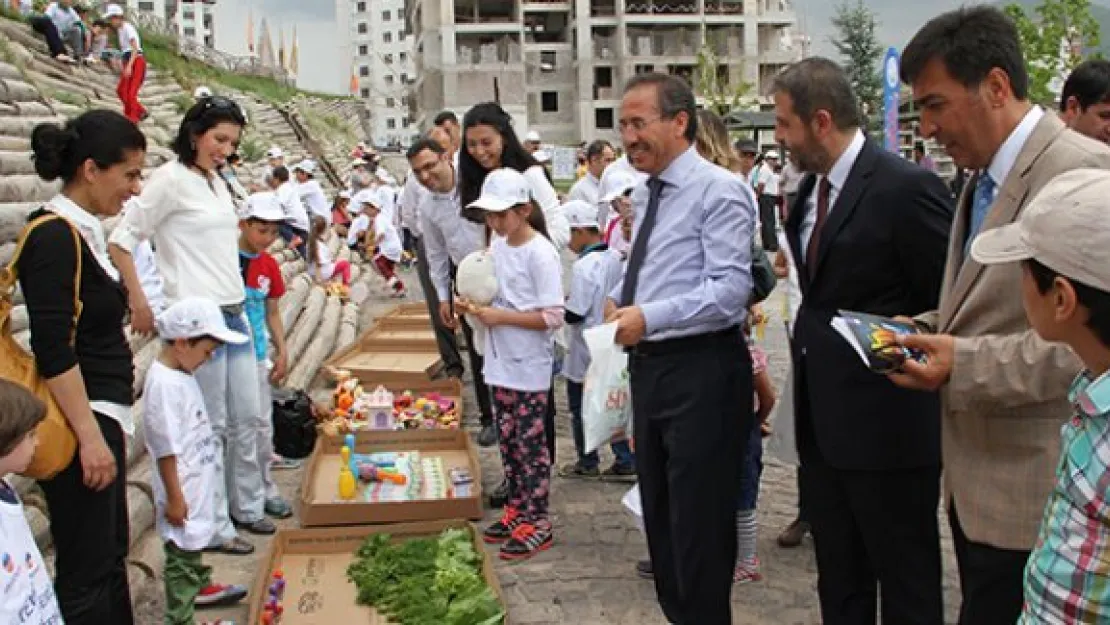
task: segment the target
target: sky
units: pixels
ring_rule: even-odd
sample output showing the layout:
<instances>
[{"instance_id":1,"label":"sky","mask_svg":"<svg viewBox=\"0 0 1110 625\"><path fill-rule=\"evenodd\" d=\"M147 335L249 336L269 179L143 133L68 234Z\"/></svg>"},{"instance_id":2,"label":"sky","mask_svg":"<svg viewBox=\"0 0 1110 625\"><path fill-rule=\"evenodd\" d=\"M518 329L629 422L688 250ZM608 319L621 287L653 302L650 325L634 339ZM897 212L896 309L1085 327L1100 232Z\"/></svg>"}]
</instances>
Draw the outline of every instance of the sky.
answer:
<instances>
[{"instance_id":1,"label":"sky","mask_svg":"<svg viewBox=\"0 0 1110 625\"><path fill-rule=\"evenodd\" d=\"M277 52L279 27L284 29L287 50L289 49L293 26L296 25L299 44L299 66L298 87L309 90L334 93L345 92L349 77L349 64L341 63L335 43L337 34L335 2L328 0L221 0L215 6L216 47L231 54L246 55L248 51L246 42L248 15L254 13L256 42L260 31L259 22L264 15L267 19L275 52Z\"/></svg>"},{"instance_id":2,"label":"sky","mask_svg":"<svg viewBox=\"0 0 1110 625\"><path fill-rule=\"evenodd\" d=\"M976 4L975 0L930 0L926 2L911 0L865 0L865 4L874 11L877 17L880 41L884 49L891 46L902 49L922 25L937 15L965 4ZM794 6L799 18L800 25L811 38L811 53L835 58L836 52L829 40L836 33L830 21L834 15L837 2L829 0L794 0Z\"/></svg>"}]
</instances>

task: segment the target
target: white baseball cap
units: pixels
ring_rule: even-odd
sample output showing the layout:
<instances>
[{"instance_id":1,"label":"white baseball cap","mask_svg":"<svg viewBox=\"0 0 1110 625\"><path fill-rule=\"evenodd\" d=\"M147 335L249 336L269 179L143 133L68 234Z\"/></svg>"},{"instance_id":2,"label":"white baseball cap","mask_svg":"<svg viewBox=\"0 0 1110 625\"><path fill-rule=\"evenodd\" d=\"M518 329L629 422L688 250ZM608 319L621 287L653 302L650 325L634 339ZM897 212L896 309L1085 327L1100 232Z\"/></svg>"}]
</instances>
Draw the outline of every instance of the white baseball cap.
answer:
<instances>
[{"instance_id":1,"label":"white baseball cap","mask_svg":"<svg viewBox=\"0 0 1110 625\"><path fill-rule=\"evenodd\" d=\"M172 305L156 318L156 327L160 336L165 340L186 339L193 339L205 337L211 337L223 343L239 345L247 342L250 338L245 334L229 329L219 308L213 300L200 297L188 297Z\"/></svg>"},{"instance_id":2,"label":"white baseball cap","mask_svg":"<svg viewBox=\"0 0 1110 625\"><path fill-rule=\"evenodd\" d=\"M488 174L482 186L479 198L470 204L467 208L476 208L490 212L502 212L520 204L531 202L530 185L523 175L518 171L508 168L502 168L493 171Z\"/></svg>"},{"instance_id":3,"label":"white baseball cap","mask_svg":"<svg viewBox=\"0 0 1110 625\"><path fill-rule=\"evenodd\" d=\"M250 195L247 199L244 214L245 219L251 218L269 222L283 222L287 219L275 192L258 192Z\"/></svg>"},{"instance_id":4,"label":"white baseball cap","mask_svg":"<svg viewBox=\"0 0 1110 625\"><path fill-rule=\"evenodd\" d=\"M601 201L607 204L628 192L635 187L639 180L636 174L630 170L617 170L608 175L603 178L603 185L601 191Z\"/></svg>"},{"instance_id":5,"label":"white baseball cap","mask_svg":"<svg viewBox=\"0 0 1110 625\"><path fill-rule=\"evenodd\" d=\"M347 190L342 190L338 193L338 197L341 198L349 200L352 198L351 193Z\"/></svg>"},{"instance_id":6,"label":"white baseball cap","mask_svg":"<svg viewBox=\"0 0 1110 625\"><path fill-rule=\"evenodd\" d=\"M775 160L779 160L780 156L778 152L774 150L770 150L765 154L765 159Z\"/></svg>"},{"instance_id":7,"label":"white baseball cap","mask_svg":"<svg viewBox=\"0 0 1110 625\"><path fill-rule=\"evenodd\" d=\"M209 87L203 86L198 86L195 90L193 95L195 99L200 99L205 98L212 97L213 93Z\"/></svg>"},{"instance_id":8,"label":"white baseball cap","mask_svg":"<svg viewBox=\"0 0 1110 625\"><path fill-rule=\"evenodd\" d=\"M537 162L543 164L549 162L551 159L551 155L548 151L540 149L535 152L533 156Z\"/></svg>"},{"instance_id":9,"label":"white baseball cap","mask_svg":"<svg viewBox=\"0 0 1110 625\"><path fill-rule=\"evenodd\" d=\"M124 12L122 8L117 4L112 4L106 5L103 15L104 18L120 17L124 16Z\"/></svg>"},{"instance_id":10,"label":"white baseball cap","mask_svg":"<svg viewBox=\"0 0 1110 625\"><path fill-rule=\"evenodd\" d=\"M567 202L560 207L571 228L600 228L598 217L598 211L596 207L585 201L581 200L572 200Z\"/></svg>"},{"instance_id":11,"label":"white baseball cap","mask_svg":"<svg viewBox=\"0 0 1110 625\"><path fill-rule=\"evenodd\" d=\"M349 165L353 168L356 167L365 167L367 164L365 160L361 158L356 158L351 161Z\"/></svg>"},{"instance_id":12,"label":"white baseball cap","mask_svg":"<svg viewBox=\"0 0 1110 625\"><path fill-rule=\"evenodd\" d=\"M971 253L975 261L986 265L1035 260L1065 277L1098 290L1110 292L1110 228L1106 224L1106 198L1110 196L1110 172L1099 169L1078 169L1061 174L1048 183L1027 205L1018 221L983 232L973 242Z\"/></svg>"},{"instance_id":13,"label":"white baseball cap","mask_svg":"<svg viewBox=\"0 0 1110 625\"><path fill-rule=\"evenodd\" d=\"M266 153L267 158L271 159L282 158L284 157L284 151L279 147L273 145Z\"/></svg>"},{"instance_id":14,"label":"white baseball cap","mask_svg":"<svg viewBox=\"0 0 1110 625\"><path fill-rule=\"evenodd\" d=\"M304 159L293 166L291 170L295 171L300 170L307 174L314 174L318 165L313 159Z\"/></svg>"},{"instance_id":15,"label":"white baseball cap","mask_svg":"<svg viewBox=\"0 0 1110 625\"><path fill-rule=\"evenodd\" d=\"M526 142L530 142L541 143L541 137L537 131L532 130L527 133L525 139Z\"/></svg>"},{"instance_id":16,"label":"white baseball cap","mask_svg":"<svg viewBox=\"0 0 1110 625\"><path fill-rule=\"evenodd\" d=\"M352 204L358 207L360 211L363 204L368 204L380 208L381 205L378 193L375 189L363 189L354 195L351 201Z\"/></svg>"}]
</instances>

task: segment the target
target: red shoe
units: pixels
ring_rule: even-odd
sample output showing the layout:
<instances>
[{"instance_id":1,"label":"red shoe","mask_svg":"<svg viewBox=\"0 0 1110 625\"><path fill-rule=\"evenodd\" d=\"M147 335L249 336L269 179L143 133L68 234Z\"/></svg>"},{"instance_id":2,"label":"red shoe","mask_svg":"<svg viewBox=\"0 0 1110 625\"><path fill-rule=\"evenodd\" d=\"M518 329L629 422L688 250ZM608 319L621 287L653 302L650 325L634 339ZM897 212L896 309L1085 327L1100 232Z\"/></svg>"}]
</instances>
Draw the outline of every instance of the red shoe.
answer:
<instances>
[{"instance_id":1,"label":"red shoe","mask_svg":"<svg viewBox=\"0 0 1110 625\"><path fill-rule=\"evenodd\" d=\"M553 546L553 534L549 525L540 526L529 523L521 523L512 533L512 537L501 546L500 553L500 558L504 560L520 560L527 559Z\"/></svg>"},{"instance_id":2,"label":"red shoe","mask_svg":"<svg viewBox=\"0 0 1110 625\"><path fill-rule=\"evenodd\" d=\"M515 530L524 523L524 519L515 508L506 506L501 518L486 528L483 533L483 539L486 543L493 544L503 543L511 538Z\"/></svg>"},{"instance_id":3,"label":"red shoe","mask_svg":"<svg viewBox=\"0 0 1110 625\"><path fill-rule=\"evenodd\" d=\"M239 602L247 596L248 592L246 587L238 585L215 584L211 584L200 590L194 602L197 607L208 607L233 605Z\"/></svg>"}]
</instances>

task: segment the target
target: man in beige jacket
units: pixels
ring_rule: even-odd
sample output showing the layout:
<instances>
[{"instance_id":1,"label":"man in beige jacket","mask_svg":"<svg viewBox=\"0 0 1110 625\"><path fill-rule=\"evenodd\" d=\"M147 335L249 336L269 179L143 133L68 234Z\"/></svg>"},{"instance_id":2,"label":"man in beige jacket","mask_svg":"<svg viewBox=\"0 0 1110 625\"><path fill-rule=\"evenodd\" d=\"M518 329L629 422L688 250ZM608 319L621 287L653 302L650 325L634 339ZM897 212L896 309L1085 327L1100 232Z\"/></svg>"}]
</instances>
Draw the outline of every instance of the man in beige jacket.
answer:
<instances>
[{"instance_id":1,"label":"man in beige jacket","mask_svg":"<svg viewBox=\"0 0 1110 625\"><path fill-rule=\"evenodd\" d=\"M1065 128L1057 117L1028 102L1028 78L1016 28L1009 18L991 6L974 6L944 14L925 24L904 50L901 71L921 112L921 134L938 139L958 166L978 171L960 197L950 241L939 309L916 320L929 334L904 338L905 345L925 352L924 363L909 362L891 379L905 387L941 391L943 483L958 563L963 597L959 620L962 625L1013 624L1021 609L1023 572L1053 480L1061 425L1070 412L1065 395L1080 363L1066 347L1044 343L1029 327L1022 306L1020 268L1016 265L984 267L970 258L967 247L976 234L1015 221L1029 200L1057 174L1079 167L1110 168L1110 149Z\"/></svg>"}]
</instances>

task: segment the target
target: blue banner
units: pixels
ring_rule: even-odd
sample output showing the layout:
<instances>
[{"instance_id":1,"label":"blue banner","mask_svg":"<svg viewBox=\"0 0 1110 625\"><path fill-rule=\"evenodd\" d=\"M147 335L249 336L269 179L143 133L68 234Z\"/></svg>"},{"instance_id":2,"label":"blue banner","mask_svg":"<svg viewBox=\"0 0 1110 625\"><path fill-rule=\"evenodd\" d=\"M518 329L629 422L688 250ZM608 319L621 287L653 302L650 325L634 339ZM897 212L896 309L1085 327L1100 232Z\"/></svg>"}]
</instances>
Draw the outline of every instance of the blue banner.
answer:
<instances>
[{"instance_id":1,"label":"blue banner","mask_svg":"<svg viewBox=\"0 0 1110 625\"><path fill-rule=\"evenodd\" d=\"M883 61L882 74L883 79L884 141L884 149L899 154L899 142L898 135L899 125L900 57L897 48L890 47L887 52Z\"/></svg>"}]
</instances>

